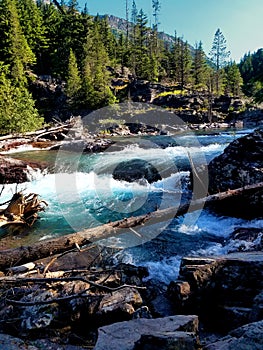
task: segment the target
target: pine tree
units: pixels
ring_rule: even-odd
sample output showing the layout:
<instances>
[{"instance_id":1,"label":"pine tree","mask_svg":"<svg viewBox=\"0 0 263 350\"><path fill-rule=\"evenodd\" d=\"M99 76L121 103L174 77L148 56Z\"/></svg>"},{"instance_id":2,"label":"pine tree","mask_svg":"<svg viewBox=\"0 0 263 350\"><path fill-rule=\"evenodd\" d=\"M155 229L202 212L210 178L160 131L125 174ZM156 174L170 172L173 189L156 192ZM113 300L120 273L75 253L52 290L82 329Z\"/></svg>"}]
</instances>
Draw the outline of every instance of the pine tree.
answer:
<instances>
[{"instance_id":1,"label":"pine tree","mask_svg":"<svg viewBox=\"0 0 263 350\"><path fill-rule=\"evenodd\" d=\"M214 38L211 50L209 54L211 61L214 65L215 69L216 91L217 94L219 94L223 76L224 74L223 68L227 65L228 59L230 55L230 53L227 49L226 40L223 34L220 30L221 29L217 29Z\"/></svg>"},{"instance_id":2,"label":"pine tree","mask_svg":"<svg viewBox=\"0 0 263 350\"><path fill-rule=\"evenodd\" d=\"M42 16L48 42L48 47L41 51L41 73L52 75L56 75L59 65L59 52L60 48L59 47L61 39L60 38L60 29L62 24L63 18L62 14L57 7L55 7L51 2L50 4L41 2L39 6Z\"/></svg>"},{"instance_id":3,"label":"pine tree","mask_svg":"<svg viewBox=\"0 0 263 350\"><path fill-rule=\"evenodd\" d=\"M126 22L126 49L128 49L129 37L129 28L130 30L129 26L130 28L129 23L129 1L127 0L125 0L125 6Z\"/></svg>"},{"instance_id":4,"label":"pine tree","mask_svg":"<svg viewBox=\"0 0 263 350\"><path fill-rule=\"evenodd\" d=\"M132 6L131 17L131 22L133 27L132 36L132 43L135 44L136 32L136 26L138 13L137 6L135 0L133 0Z\"/></svg>"},{"instance_id":5,"label":"pine tree","mask_svg":"<svg viewBox=\"0 0 263 350\"><path fill-rule=\"evenodd\" d=\"M117 42L116 38L110 28L108 16L105 16L101 18L97 16L96 15L95 20L97 23L99 32L105 48L109 57L113 64L115 63L116 59Z\"/></svg>"},{"instance_id":6,"label":"pine tree","mask_svg":"<svg viewBox=\"0 0 263 350\"><path fill-rule=\"evenodd\" d=\"M180 80L181 89L183 90L190 82L191 78L191 76L192 56L191 55L189 46L187 42L183 42L183 40L181 40L180 47L179 70Z\"/></svg>"},{"instance_id":7,"label":"pine tree","mask_svg":"<svg viewBox=\"0 0 263 350\"><path fill-rule=\"evenodd\" d=\"M153 12L154 22L153 29L156 33L158 32L159 20L159 15L161 7L161 4L159 0L152 0L152 4Z\"/></svg>"},{"instance_id":8,"label":"pine tree","mask_svg":"<svg viewBox=\"0 0 263 350\"><path fill-rule=\"evenodd\" d=\"M84 105L89 108L94 109L109 105L115 103L115 97L113 93L110 88L110 74L107 68L110 61L106 50L103 43L101 36L99 32L98 24L95 21L93 30L89 33L87 37L87 41L85 45L85 52L86 54L83 63L83 72L82 95Z\"/></svg>"},{"instance_id":9,"label":"pine tree","mask_svg":"<svg viewBox=\"0 0 263 350\"><path fill-rule=\"evenodd\" d=\"M42 14L40 9L37 5L35 1L31 0L18 0L17 3L19 18L22 29L28 44L30 48L37 58L38 69L40 70L43 66L42 57L42 53L48 46L48 39L46 33L46 29L44 25L43 20Z\"/></svg>"},{"instance_id":10,"label":"pine tree","mask_svg":"<svg viewBox=\"0 0 263 350\"><path fill-rule=\"evenodd\" d=\"M69 99L69 104L73 106L76 106L79 102L79 95L81 88L81 79L77 63L76 57L72 49L70 49L69 61L68 66L68 74L66 90L67 95Z\"/></svg>"},{"instance_id":11,"label":"pine tree","mask_svg":"<svg viewBox=\"0 0 263 350\"><path fill-rule=\"evenodd\" d=\"M193 78L194 88L197 89L204 88L206 85L207 80L208 76L208 66L206 56L203 50L202 44L201 40L200 42L196 44L194 52L193 69Z\"/></svg>"},{"instance_id":12,"label":"pine tree","mask_svg":"<svg viewBox=\"0 0 263 350\"><path fill-rule=\"evenodd\" d=\"M171 70L171 76L174 80L175 82L179 83L180 79L180 65L181 47L181 39L177 37L177 34L175 30L173 46L171 52L171 57L170 55L171 63L170 62Z\"/></svg>"},{"instance_id":13,"label":"pine tree","mask_svg":"<svg viewBox=\"0 0 263 350\"><path fill-rule=\"evenodd\" d=\"M0 61L4 62L10 66L10 71L13 81L18 85L22 85L26 84L27 80L25 73L35 61L35 56L30 48L24 35L20 23L18 13L15 0L1 0L0 3L0 32L2 37L0 47Z\"/></svg>"},{"instance_id":14,"label":"pine tree","mask_svg":"<svg viewBox=\"0 0 263 350\"><path fill-rule=\"evenodd\" d=\"M18 86L14 84L12 80L8 76L8 67L1 64L0 67L0 134L17 133L22 133L40 128L43 122L43 118L40 118L31 95L28 91L26 87L22 85Z\"/></svg>"},{"instance_id":15,"label":"pine tree","mask_svg":"<svg viewBox=\"0 0 263 350\"><path fill-rule=\"evenodd\" d=\"M226 73L226 79L225 92L226 94L230 94L234 96L240 97L242 90L243 80L240 73L239 69L236 63L235 62L231 62L225 69Z\"/></svg>"},{"instance_id":16,"label":"pine tree","mask_svg":"<svg viewBox=\"0 0 263 350\"><path fill-rule=\"evenodd\" d=\"M136 23L134 26L134 35L131 54L131 64L133 71L134 75L139 78L146 79L145 69L148 64L147 63L149 58L148 51L146 46L148 38L148 27L147 29L148 18L141 8L138 14L136 19Z\"/></svg>"}]
</instances>

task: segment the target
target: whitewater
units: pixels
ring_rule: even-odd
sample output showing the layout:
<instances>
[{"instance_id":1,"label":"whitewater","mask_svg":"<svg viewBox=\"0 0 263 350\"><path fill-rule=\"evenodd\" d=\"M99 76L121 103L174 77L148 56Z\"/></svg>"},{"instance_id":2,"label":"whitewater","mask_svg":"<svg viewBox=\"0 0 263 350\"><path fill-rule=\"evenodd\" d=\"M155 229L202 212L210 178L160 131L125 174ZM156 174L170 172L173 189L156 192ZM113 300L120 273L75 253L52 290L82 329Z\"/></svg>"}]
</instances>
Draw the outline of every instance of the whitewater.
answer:
<instances>
[{"instance_id":1,"label":"whitewater","mask_svg":"<svg viewBox=\"0 0 263 350\"><path fill-rule=\"evenodd\" d=\"M40 219L28 234L27 241L31 243L36 241L55 237L82 230L127 217L146 214L157 209L174 207L176 216L176 208L185 200L191 199L192 191L189 185L191 166L189 162L189 154L197 169L205 163L209 163L213 158L222 153L231 141L246 134L249 130L241 130L237 132L229 131L220 132L216 134L203 134L196 137L191 134L184 134L177 136L170 143L170 138L164 137L167 147L160 147L159 143L160 139L145 139L141 142L124 142L118 150L114 148L98 154L82 154L78 155L67 152L38 151L26 149L16 150L14 156L25 160L28 156L32 160L41 158L50 157L54 165L55 173L50 174L34 173L32 181L18 185L6 185L1 196L2 203L8 200L16 190L22 190L26 193L37 193L49 204L45 212L40 213ZM233 217L221 216L208 210L201 210L172 219L168 222L150 223L142 227L135 228L135 232L130 231L122 237L114 237L100 243L119 249L114 258L119 261L147 266L150 272L150 278L155 278L166 283L177 277L182 256L191 254L208 255L224 254L235 248L238 243L227 240L236 227L263 227L263 219L246 220ZM113 178L112 174L117 165L124 160L130 160L140 158L153 165L162 176L161 180L149 184L144 178L134 182L119 181ZM23 244L23 239L17 238L17 245Z\"/></svg>"}]
</instances>

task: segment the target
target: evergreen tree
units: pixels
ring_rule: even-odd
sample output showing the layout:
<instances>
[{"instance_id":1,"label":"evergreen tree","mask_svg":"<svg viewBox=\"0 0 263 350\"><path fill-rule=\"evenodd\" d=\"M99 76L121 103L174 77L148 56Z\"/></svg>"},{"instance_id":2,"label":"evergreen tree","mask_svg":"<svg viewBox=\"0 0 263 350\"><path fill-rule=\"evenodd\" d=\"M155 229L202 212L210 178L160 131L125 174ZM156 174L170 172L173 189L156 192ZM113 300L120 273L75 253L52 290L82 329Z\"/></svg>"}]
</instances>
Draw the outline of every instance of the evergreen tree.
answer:
<instances>
[{"instance_id":1,"label":"evergreen tree","mask_svg":"<svg viewBox=\"0 0 263 350\"><path fill-rule=\"evenodd\" d=\"M98 25L95 21L93 30L89 33L87 37L87 41L85 45L85 52L86 54L83 63L83 73L82 96L84 105L92 109L99 108L111 104L115 102L115 97L110 88L110 74L106 67L109 65L109 58L107 52L105 48L99 31Z\"/></svg>"},{"instance_id":2,"label":"evergreen tree","mask_svg":"<svg viewBox=\"0 0 263 350\"><path fill-rule=\"evenodd\" d=\"M182 91L190 82L191 80L191 74L192 58L189 46L187 42L183 42L183 40L181 40L180 45L179 68L180 81L180 83Z\"/></svg>"},{"instance_id":3,"label":"evergreen tree","mask_svg":"<svg viewBox=\"0 0 263 350\"><path fill-rule=\"evenodd\" d=\"M117 42L116 37L111 30L109 26L109 23L108 16L105 16L101 18L99 16L95 16L95 20L97 23L100 35L108 55L113 64L115 63L117 54L116 52L117 50Z\"/></svg>"},{"instance_id":4,"label":"evergreen tree","mask_svg":"<svg viewBox=\"0 0 263 350\"><path fill-rule=\"evenodd\" d=\"M206 56L203 50L202 44L201 40L200 42L196 44L194 52L193 69L193 81L194 87L195 89L204 88L206 85L207 80L208 76L208 68Z\"/></svg>"},{"instance_id":5,"label":"evergreen tree","mask_svg":"<svg viewBox=\"0 0 263 350\"><path fill-rule=\"evenodd\" d=\"M42 53L48 46L48 39L46 35L46 29L44 25L43 20L42 14L40 9L37 5L35 1L31 0L18 0L17 3L18 10L20 23L28 44L31 49L37 58L37 64L40 71L43 66L42 57Z\"/></svg>"},{"instance_id":6,"label":"evergreen tree","mask_svg":"<svg viewBox=\"0 0 263 350\"><path fill-rule=\"evenodd\" d=\"M153 28L156 33L158 32L159 20L159 13L161 8L161 4L159 0L152 0L153 15L154 19L154 23Z\"/></svg>"},{"instance_id":7,"label":"evergreen tree","mask_svg":"<svg viewBox=\"0 0 263 350\"><path fill-rule=\"evenodd\" d=\"M73 106L77 105L79 102L79 95L81 88L81 79L77 63L76 57L72 49L70 49L69 61L68 66L68 74L66 90L67 95L69 99L69 104Z\"/></svg>"},{"instance_id":8,"label":"evergreen tree","mask_svg":"<svg viewBox=\"0 0 263 350\"><path fill-rule=\"evenodd\" d=\"M135 44L136 32L136 26L138 13L137 6L135 0L133 0L132 5L131 17L131 21L133 29L132 32L132 36L131 40L133 44Z\"/></svg>"},{"instance_id":9,"label":"evergreen tree","mask_svg":"<svg viewBox=\"0 0 263 350\"><path fill-rule=\"evenodd\" d=\"M173 46L171 52L171 64L170 62L171 70L171 76L174 80L175 82L179 83L180 79L180 64L181 46L181 39L177 37L177 35L176 30L174 36L174 41Z\"/></svg>"},{"instance_id":10,"label":"evergreen tree","mask_svg":"<svg viewBox=\"0 0 263 350\"><path fill-rule=\"evenodd\" d=\"M243 58L242 58L240 62L239 67L244 84L243 89L244 93L249 96L256 98L256 101L261 102L262 98L261 97L263 93L262 91L263 79L263 49L258 49L254 54L249 53L245 54Z\"/></svg>"},{"instance_id":11,"label":"evergreen tree","mask_svg":"<svg viewBox=\"0 0 263 350\"><path fill-rule=\"evenodd\" d=\"M148 38L147 34L148 30L147 26L148 20L146 15L141 8L137 16L136 23L134 27L134 35L131 54L131 64L133 71L134 75L139 78L146 79L145 69L148 64L147 62L149 59L148 51L146 46Z\"/></svg>"},{"instance_id":12,"label":"evergreen tree","mask_svg":"<svg viewBox=\"0 0 263 350\"><path fill-rule=\"evenodd\" d=\"M126 49L128 48L129 38L129 1L127 0L125 0L125 5L126 21Z\"/></svg>"},{"instance_id":13,"label":"evergreen tree","mask_svg":"<svg viewBox=\"0 0 263 350\"><path fill-rule=\"evenodd\" d=\"M51 75L55 75L58 67L59 67L59 47L61 39L60 38L60 29L62 24L63 18L62 14L51 2L50 4L41 2L39 5L39 8L42 14L43 22L45 29L48 42L48 47L41 51L41 73L43 73Z\"/></svg>"},{"instance_id":14,"label":"evergreen tree","mask_svg":"<svg viewBox=\"0 0 263 350\"><path fill-rule=\"evenodd\" d=\"M222 82L222 80L224 73L223 69L226 65L231 52L227 51L226 40L223 34L220 29L217 29L216 33L215 33L213 42L211 50L209 54L210 56L211 61L214 65L215 69L216 91L217 95L218 94L220 93L220 89Z\"/></svg>"},{"instance_id":15,"label":"evergreen tree","mask_svg":"<svg viewBox=\"0 0 263 350\"><path fill-rule=\"evenodd\" d=\"M0 0L0 32L2 37L0 45L0 61L4 62L10 66L10 71L13 81L18 85L24 85L27 81L25 72L27 72L30 67L35 61L35 56L30 48L24 35L20 23L18 13L15 0Z\"/></svg>"},{"instance_id":16,"label":"evergreen tree","mask_svg":"<svg viewBox=\"0 0 263 350\"><path fill-rule=\"evenodd\" d=\"M242 90L243 80L240 73L239 69L236 63L235 62L231 62L225 69L226 73L226 78L225 93L227 94L231 94L231 95L240 97Z\"/></svg>"},{"instance_id":17,"label":"evergreen tree","mask_svg":"<svg viewBox=\"0 0 263 350\"><path fill-rule=\"evenodd\" d=\"M0 67L0 134L17 133L22 133L40 128L43 122L43 119L39 117L38 111L35 107L32 97L25 86L18 86L14 84L12 80L8 76L8 67L1 64Z\"/></svg>"}]
</instances>

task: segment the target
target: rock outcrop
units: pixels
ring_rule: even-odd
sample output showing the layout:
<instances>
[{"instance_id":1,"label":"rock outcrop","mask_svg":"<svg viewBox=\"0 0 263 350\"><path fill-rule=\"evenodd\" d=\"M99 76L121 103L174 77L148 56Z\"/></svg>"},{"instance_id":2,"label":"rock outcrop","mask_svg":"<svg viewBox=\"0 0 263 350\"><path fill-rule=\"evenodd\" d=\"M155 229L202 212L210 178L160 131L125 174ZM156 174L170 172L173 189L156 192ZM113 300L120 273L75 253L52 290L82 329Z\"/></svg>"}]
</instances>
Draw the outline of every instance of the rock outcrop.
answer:
<instances>
[{"instance_id":1,"label":"rock outcrop","mask_svg":"<svg viewBox=\"0 0 263 350\"><path fill-rule=\"evenodd\" d=\"M263 315L262 310L263 272L263 256L262 252L245 252L241 253L234 253L219 257L208 258L202 257L189 257L183 258L180 269L179 279L169 285L168 294L173 301L175 309L179 313L194 313L198 315L206 328L214 331L216 330L222 333L227 332L250 322L260 321Z\"/></svg>"},{"instance_id":2,"label":"rock outcrop","mask_svg":"<svg viewBox=\"0 0 263 350\"><path fill-rule=\"evenodd\" d=\"M225 150L223 154L217 157L211 161L208 167L209 179L209 192L212 193L221 192L243 187L244 186L263 182L263 130L257 130L252 133L236 140L229 145ZM262 208L263 199L262 194L260 192L252 197L244 197L243 201L239 198L238 202L230 201L226 209L235 208L237 213L240 212L242 215L247 212L248 216L255 215L261 216L263 212Z\"/></svg>"}]
</instances>

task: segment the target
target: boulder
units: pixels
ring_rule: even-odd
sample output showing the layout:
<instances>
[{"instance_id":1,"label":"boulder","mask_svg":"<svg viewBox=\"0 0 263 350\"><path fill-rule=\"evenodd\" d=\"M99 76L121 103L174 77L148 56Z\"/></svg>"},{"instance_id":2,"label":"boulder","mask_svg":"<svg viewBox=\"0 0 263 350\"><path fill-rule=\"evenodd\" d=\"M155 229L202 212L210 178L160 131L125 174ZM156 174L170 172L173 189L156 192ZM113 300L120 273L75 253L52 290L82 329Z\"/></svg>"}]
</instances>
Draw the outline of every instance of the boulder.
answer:
<instances>
[{"instance_id":1,"label":"boulder","mask_svg":"<svg viewBox=\"0 0 263 350\"><path fill-rule=\"evenodd\" d=\"M135 343L134 350L196 350L198 345L198 340L195 333L185 332L176 331L178 332L157 333L154 335L142 335L138 342Z\"/></svg>"},{"instance_id":2,"label":"boulder","mask_svg":"<svg viewBox=\"0 0 263 350\"><path fill-rule=\"evenodd\" d=\"M217 157L211 161L208 167L209 179L209 192L212 193L222 192L233 189L240 188L246 185L251 185L263 182L263 130L257 130L250 134L240 138L231 143L225 150L223 154ZM263 210L263 196L261 191L253 195L247 195L242 198L238 197L237 201L233 196L221 206L216 206L224 213L232 215L245 216L249 217L254 216L262 216Z\"/></svg>"},{"instance_id":3,"label":"boulder","mask_svg":"<svg viewBox=\"0 0 263 350\"><path fill-rule=\"evenodd\" d=\"M211 344L205 346L203 350L237 350L235 349L244 350L259 350L263 348L263 321L247 324L232 331L225 337Z\"/></svg>"},{"instance_id":4,"label":"boulder","mask_svg":"<svg viewBox=\"0 0 263 350\"><path fill-rule=\"evenodd\" d=\"M109 294L104 295L97 308L96 316L101 320L105 319L107 323L107 319L112 323L114 319L118 320L123 319L129 319L129 316L134 314L136 308L142 305L143 302L140 293L136 289L132 288L125 288L118 291L115 291Z\"/></svg>"},{"instance_id":5,"label":"boulder","mask_svg":"<svg viewBox=\"0 0 263 350\"><path fill-rule=\"evenodd\" d=\"M223 256L211 258L193 257L187 257L182 259L178 281L170 282L167 293L174 304L175 311L183 313L191 312L197 314L208 328L222 333L243 325L251 321L259 321L262 317L262 299L261 295L263 288L263 252L245 252L243 253L234 253Z\"/></svg>"},{"instance_id":6,"label":"boulder","mask_svg":"<svg viewBox=\"0 0 263 350\"><path fill-rule=\"evenodd\" d=\"M161 176L153 165L146 161L141 159L131 159L133 160L124 161L118 164L113 173L113 178L117 180L123 180L129 182L133 182L137 180L144 179L148 181L148 183L152 183L161 180Z\"/></svg>"},{"instance_id":7,"label":"boulder","mask_svg":"<svg viewBox=\"0 0 263 350\"><path fill-rule=\"evenodd\" d=\"M131 350L140 349L138 341L140 340L144 342L144 344L151 341L150 338L144 338L152 336L160 339L164 342L172 341L171 338L176 339L174 338L180 339L179 335L174 334L174 332L190 332L197 338L196 334L198 330L198 317L193 315L179 315L162 318L152 319L137 319L129 321L121 322L99 328L98 333L98 340L93 350ZM185 334L182 338L188 338ZM169 334L172 334L169 341ZM168 337L164 341L164 336ZM185 341L189 343L189 339ZM146 347L141 349L147 349ZM193 347L189 349L194 349ZM186 346L185 349L188 349Z\"/></svg>"},{"instance_id":8,"label":"boulder","mask_svg":"<svg viewBox=\"0 0 263 350\"><path fill-rule=\"evenodd\" d=\"M211 161L208 168L210 181L209 190L211 193L227 191L229 189L233 189L242 187L245 185L255 184L263 181L263 130L258 130L246 136L240 138L231 143L225 150L223 154L217 157Z\"/></svg>"}]
</instances>

